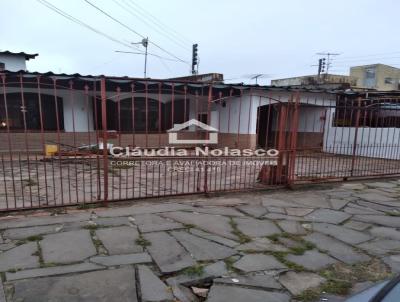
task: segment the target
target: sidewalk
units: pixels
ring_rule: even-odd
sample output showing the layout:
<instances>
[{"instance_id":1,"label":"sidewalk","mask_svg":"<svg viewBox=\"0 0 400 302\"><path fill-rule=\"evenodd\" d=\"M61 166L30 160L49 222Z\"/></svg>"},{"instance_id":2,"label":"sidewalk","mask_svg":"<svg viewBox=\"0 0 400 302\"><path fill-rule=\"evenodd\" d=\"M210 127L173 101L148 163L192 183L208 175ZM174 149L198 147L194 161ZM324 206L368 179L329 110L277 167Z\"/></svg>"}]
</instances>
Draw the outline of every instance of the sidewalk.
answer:
<instances>
[{"instance_id":1,"label":"sidewalk","mask_svg":"<svg viewBox=\"0 0 400 302\"><path fill-rule=\"evenodd\" d=\"M0 269L2 280L0 291L0 302L91 301L123 302L127 301L152 302L178 301L239 302L257 302L318 301L321 297L331 301L343 301L345 297L375 282L400 272L400 180L385 180L378 182L353 182L288 191L284 190L259 193L233 194L220 197L206 198L198 196L120 205L116 204L109 208L93 208L82 210L69 210L66 214L43 212L0 218Z\"/></svg>"}]
</instances>

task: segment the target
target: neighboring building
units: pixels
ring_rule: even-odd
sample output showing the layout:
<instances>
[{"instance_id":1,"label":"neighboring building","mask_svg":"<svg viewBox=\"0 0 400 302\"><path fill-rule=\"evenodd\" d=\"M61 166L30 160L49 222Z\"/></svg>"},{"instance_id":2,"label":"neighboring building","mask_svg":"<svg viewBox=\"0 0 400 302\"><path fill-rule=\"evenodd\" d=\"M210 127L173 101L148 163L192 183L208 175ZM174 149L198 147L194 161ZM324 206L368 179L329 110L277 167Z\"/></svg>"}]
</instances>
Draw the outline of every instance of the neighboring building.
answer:
<instances>
[{"instance_id":1,"label":"neighboring building","mask_svg":"<svg viewBox=\"0 0 400 302\"><path fill-rule=\"evenodd\" d=\"M336 85L351 86L355 86L357 80L350 76L343 75L325 74L319 75L312 75L295 77L279 79L271 80L271 85L280 87L285 86L305 86L326 85Z\"/></svg>"},{"instance_id":2,"label":"neighboring building","mask_svg":"<svg viewBox=\"0 0 400 302\"><path fill-rule=\"evenodd\" d=\"M39 54L28 54L24 52L16 53L8 51L0 51L0 70L17 71L23 70L24 72L26 69L26 61L31 60L29 59L34 59Z\"/></svg>"},{"instance_id":3,"label":"neighboring building","mask_svg":"<svg viewBox=\"0 0 400 302\"><path fill-rule=\"evenodd\" d=\"M217 83L221 83L224 81L223 74L217 73L209 73L205 74L199 74L187 76L172 78L169 79L172 80L187 81L194 82L203 82L212 83L210 82Z\"/></svg>"},{"instance_id":4,"label":"neighboring building","mask_svg":"<svg viewBox=\"0 0 400 302\"><path fill-rule=\"evenodd\" d=\"M373 65L355 66L350 68L350 76L356 79L356 86L362 88L366 88L375 89L381 91L400 90L400 69L388 65L380 64L371 64Z\"/></svg>"}]
</instances>

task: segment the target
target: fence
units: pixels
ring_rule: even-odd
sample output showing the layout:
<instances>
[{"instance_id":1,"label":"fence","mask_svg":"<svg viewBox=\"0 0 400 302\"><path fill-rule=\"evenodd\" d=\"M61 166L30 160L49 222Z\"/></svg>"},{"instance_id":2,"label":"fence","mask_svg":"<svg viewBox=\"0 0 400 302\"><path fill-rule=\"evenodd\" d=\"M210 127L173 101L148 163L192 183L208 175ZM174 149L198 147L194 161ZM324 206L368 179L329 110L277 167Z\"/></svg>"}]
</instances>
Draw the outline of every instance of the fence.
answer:
<instances>
[{"instance_id":1,"label":"fence","mask_svg":"<svg viewBox=\"0 0 400 302\"><path fill-rule=\"evenodd\" d=\"M0 211L38 208L186 194L260 189L311 181L356 177L400 174L399 155L399 140L400 114L398 98L366 97L319 91L297 91L268 87L160 80L7 72L1 74L0 103ZM127 155L115 154L114 150L129 151ZM275 149L279 151L277 155L264 152ZM170 142L172 135L179 141Z\"/></svg>"}]
</instances>

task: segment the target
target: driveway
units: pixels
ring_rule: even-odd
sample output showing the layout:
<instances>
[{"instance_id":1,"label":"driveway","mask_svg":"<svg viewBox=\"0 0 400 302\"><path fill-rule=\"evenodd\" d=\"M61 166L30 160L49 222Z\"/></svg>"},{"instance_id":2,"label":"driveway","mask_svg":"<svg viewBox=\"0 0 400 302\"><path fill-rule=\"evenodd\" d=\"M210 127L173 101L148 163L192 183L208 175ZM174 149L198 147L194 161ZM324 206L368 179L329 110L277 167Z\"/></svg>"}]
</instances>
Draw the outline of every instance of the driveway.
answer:
<instances>
[{"instance_id":1,"label":"driveway","mask_svg":"<svg viewBox=\"0 0 400 302\"><path fill-rule=\"evenodd\" d=\"M71 301L150 301L266 302L305 301L342 301L351 294L400 271L400 180L387 180L304 187L292 191L282 190L227 195L207 198L197 196L154 201L114 204L108 208L73 209L19 214L0 218L0 269L2 280L0 291L0 301L16 302Z\"/></svg>"}]
</instances>

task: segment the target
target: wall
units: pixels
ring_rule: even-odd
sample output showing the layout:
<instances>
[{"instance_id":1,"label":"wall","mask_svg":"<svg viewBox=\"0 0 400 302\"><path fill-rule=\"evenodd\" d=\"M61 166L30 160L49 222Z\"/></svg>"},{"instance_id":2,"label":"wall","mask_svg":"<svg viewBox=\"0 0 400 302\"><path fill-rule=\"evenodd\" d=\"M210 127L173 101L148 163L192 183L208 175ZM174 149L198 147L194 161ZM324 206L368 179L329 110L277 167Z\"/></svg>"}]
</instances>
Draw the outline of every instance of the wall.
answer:
<instances>
[{"instance_id":1,"label":"wall","mask_svg":"<svg viewBox=\"0 0 400 302\"><path fill-rule=\"evenodd\" d=\"M400 69L386 65L382 64L372 64L374 65L356 66L350 68L350 75L358 80L355 86L365 88L373 88L382 91L399 90L400 73ZM367 83L365 77L366 73L366 69L370 69L368 68L375 69L375 78L371 83ZM393 79L393 84L385 83L385 78L389 78Z\"/></svg>"},{"instance_id":2,"label":"wall","mask_svg":"<svg viewBox=\"0 0 400 302\"><path fill-rule=\"evenodd\" d=\"M23 55L20 56L14 55L0 54L0 62L1 62L5 64L5 69L11 71L15 71L26 70L26 63L25 56Z\"/></svg>"},{"instance_id":3,"label":"wall","mask_svg":"<svg viewBox=\"0 0 400 302\"><path fill-rule=\"evenodd\" d=\"M354 144L356 148L355 155L375 158L396 159L400 159L400 128L375 128L359 127L358 129L357 140L355 144L356 127L333 127L332 124L335 109L330 109L327 115L328 116L325 127L323 151L330 153L348 155L353 155Z\"/></svg>"},{"instance_id":4,"label":"wall","mask_svg":"<svg viewBox=\"0 0 400 302\"><path fill-rule=\"evenodd\" d=\"M63 89L57 89L57 97L62 97L64 116L64 132L71 132L75 129L76 132L82 132L89 131L93 130L93 108L91 100L87 101L83 91L74 91L72 95L69 90ZM6 87L6 93L20 93L20 88L12 88ZM41 89L41 94L54 95L54 91L51 89ZM37 89L31 88L24 88L24 92L37 93ZM73 116L74 118L74 123L73 120Z\"/></svg>"}]
</instances>

